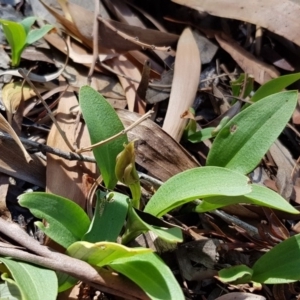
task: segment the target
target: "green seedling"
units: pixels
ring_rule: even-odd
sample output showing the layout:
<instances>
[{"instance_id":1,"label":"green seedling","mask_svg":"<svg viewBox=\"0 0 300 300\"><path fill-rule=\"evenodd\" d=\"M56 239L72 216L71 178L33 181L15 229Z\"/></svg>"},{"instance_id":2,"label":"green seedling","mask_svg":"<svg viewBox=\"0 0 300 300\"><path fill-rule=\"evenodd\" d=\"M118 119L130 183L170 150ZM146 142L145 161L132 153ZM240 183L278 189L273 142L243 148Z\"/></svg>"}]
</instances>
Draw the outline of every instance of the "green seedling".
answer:
<instances>
[{"instance_id":1,"label":"green seedling","mask_svg":"<svg viewBox=\"0 0 300 300\"><path fill-rule=\"evenodd\" d=\"M24 49L29 45L35 42L40 39L51 30L55 27L48 24L38 29L31 29L32 25L33 25L37 18L35 17L29 17L20 22L15 22L7 20L1 19L0 20L5 36L11 48L11 63L13 67L17 67L20 63L21 55Z\"/></svg>"},{"instance_id":2,"label":"green seedling","mask_svg":"<svg viewBox=\"0 0 300 300\"><path fill-rule=\"evenodd\" d=\"M246 203L274 208L294 214L300 213L278 194L264 187L250 183L246 174L254 169L270 146L276 139L287 123L297 103L297 91L278 93L259 100L230 120L225 120L214 132L216 138L207 159L207 166L187 170L172 177L161 186L148 202L143 212L135 208L139 206L140 191L133 191L131 185L136 184L135 189L141 189L134 165L134 150L133 143L128 143L126 135L120 136L99 147L93 149L100 171L103 176L106 188L112 190L116 185L118 180L129 187L132 195L128 196L114 191L98 192L95 213L91 222L85 212L70 200L47 193L28 193L20 196L20 205L29 208L34 215L47 221L49 226L45 227L37 223L40 228L52 239L66 248L68 254L98 267L107 266L131 279L143 289L151 299L184 299L181 289L170 270L157 256L148 249L134 248L130 249L116 242L121 239L124 245L139 234L152 231L160 238L168 242L175 243L182 241L182 236L179 228L171 226L158 218L170 211L199 198L202 204L193 207L195 211L201 213L231 204ZM125 129L111 105L98 93L88 86L81 88L79 95L83 115L88 127L92 144L115 135ZM266 264L270 264L270 257L276 262L280 256L284 266L290 259L281 253L290 247L294 256L300 257L298 238L290 240L287 247L279 245L263 256L268 258L259 260L252 269L241 267L229 271L230 280L252 281L270 283L261 273L265 274ZM76 279L66 275L58 274L60 292L76 284ZM221 271L218 276L223 280L227 275ZM281 269L274 274L280 274Z\"/></svg>"},{"instance_id":3,"label":"green seedling","mask_svg":"<svg viewBox=\"0 0 300 300\"><path fill-rule=\"evenodd\" d=\"M240 265L220 270L217 278L223 282L236 284L237 283L247 283L251 281L256 283L265 284L282 284L294 282L300 280L300 275L299 271L300 265L300 235L298 234L280 243L274 247L268 252L261 256L250 269L247 265Z\"/></svg>"},{"instance_id":4,"label":"green seedling","mask_svg":"<svg viewBox=\"0 0 300 300\"><path fill-rule=\"evenodd\" d=\"M37 266L22 262L15 261L9 258L0 257L0 263L1 279L5 282L0 284L1 294L1 299L11 299L34 300L38 300L42 299L49 300L54 300L57 296L58 284L56 275L54 271L47 269L41 268Z\"/></svg>"}]
</instances>

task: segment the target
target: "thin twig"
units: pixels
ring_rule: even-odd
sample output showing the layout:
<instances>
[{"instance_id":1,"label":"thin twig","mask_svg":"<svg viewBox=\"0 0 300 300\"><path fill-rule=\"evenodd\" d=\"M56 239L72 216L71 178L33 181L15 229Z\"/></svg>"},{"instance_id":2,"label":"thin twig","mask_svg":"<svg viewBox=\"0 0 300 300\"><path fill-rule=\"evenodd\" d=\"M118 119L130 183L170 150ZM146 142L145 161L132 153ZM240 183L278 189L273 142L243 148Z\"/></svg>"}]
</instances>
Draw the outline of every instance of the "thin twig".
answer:
<instances>
[{"instance_id":1,"label":"thin twig","mask_svg":"<svg viewBox=\"0 0 300 300\"><path fill-rule=\"evenodd\" d=\"M81 155L73 152L67 152L57 148L53 148L47 145L42 144L34 141L29 140L25 138L19 137L23 145L27 147L31 147L37 149L38 151L50 153L68 160L73 160L89 162L95 163L96 162L94 158L90 156ZM0 132L0 139L7 140L13 140L13 138L8 134L1 131Z\"/></svg>"},{"instance_id":2,"label":"thin twig","mask_svg":"<svg viewBox=\"0 0 300 300\"><path fill-rule=\"evenodd\" d=\"M126 40L128 40L135 44L136 44L142 47L142 49L147 49L163 51L169 52L171 49L171 47L169 45L168 47L164 46L158 47L160 46L151 45L141 42L138 37L133 37L119 30L110 23L105 19L100 16L98 16L98 20L103 23L106 27L110 29L118 35Z\"/></svg>"},{"instance_id":3,"label":"thin twig","mask_svg":"<svg viewBox=\"0 0 300 300\"><path fill-rule=\"evenodd\" d=\"M99 29L98 16L100 12L99 4L99 0L95 0L94 11L93 38L93 58L87 78L88 85L91 85L92 76L94 72L95 67L99 52L98 49L98 35Z\"/></svg>"},{"instance_id":4,"label":"thin twig","mask_svg":"<svg viewBox=\"0 0 300 300\"><path fill-rule=\"evenodd\" d=\"M63 131L53 115L51 110L45 100L43 99L38 90L31 81L23 69L18 69L19 72L31 87L34 91L37 96L44 106L47 111L49 115L49 116L57 128L60 134L67 145L71 151L75 151L68 139L64 131Z\"/></svg>"},{"instance_id":5,"label":"thin twig","mask_svg":"<svg viewBox=\"0 0 300 300\"><path fill-rule=\"evenodd\" d=\"M53 270L62 272L88 283L92 282L98 285L100 290L120 296L121 295L127 299L148 299L144 293L135 285L131 282L123 278L113 275L112 273L101 268L94 267L83 261L57 252L53 252L45 246L40 245L38 241L28 236L16 223L8 222L0 218L0 230L5 236L9 237L32 252L39 255L36 255L17 249L12 248L10 244L6 246L1 243L0 250L0 255L7 256L26 262L38 265Z\"/></svg>"},{"instance_id":6,"label":"thin twig","mask_svg":"<svg viewBox=\"0 0 300 300\"><path fill-rule=\"evenodd\" d=\"M108 143L125 134L132 129L138 125L146 119L150 117L150 115L155 111L151 110L146 113L146 114L142 116L132 124L131 125L120 132L109 138L103 141L101 141L97 143L87 147L82 148L77 150L76 153L81 153L85 152L90 151L94 148L101 146Z\"/></svg>"},{"instance_id":7,"label":"thin twig","mask_svg":"<svg viewBox=\"0 0 300 300\"><path fill-rule=\"evenodd\" d=\"M140 80L137 80L126 75L116 71L109 66L102 62L100 62L100 65L107 70L117 76L124 78L133 82L140 83ZM171 89L172 85L173 84L162 84L149 82L149 87L156 88L167 89ZM200 81L200 83L203 83L207 81L212 81L215 79L223 77L229 76L228 74L224 73L224 74L217 75L210 78L205 79ZM229 75L236 75L237 73L234 72ZM204 89L200 89L197 91L201 91Z\"/></svg>"}]
</instances>

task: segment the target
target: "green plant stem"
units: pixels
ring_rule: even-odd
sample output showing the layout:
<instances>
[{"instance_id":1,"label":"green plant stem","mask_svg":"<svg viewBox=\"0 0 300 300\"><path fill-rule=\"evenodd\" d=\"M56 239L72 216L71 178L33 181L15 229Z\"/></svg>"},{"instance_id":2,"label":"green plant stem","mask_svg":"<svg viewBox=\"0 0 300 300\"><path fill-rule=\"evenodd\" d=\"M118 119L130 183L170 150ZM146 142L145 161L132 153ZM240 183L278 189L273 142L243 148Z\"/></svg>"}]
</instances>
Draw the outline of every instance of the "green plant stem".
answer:
<instances>
[{"instance_id":1,"label":"green plant stem","mask_svg":"<svg viewBox=\"0 0 300 300\"><path fill-rule=\"evenodd\" d=\"M141 191L140 182L138 181L139 182L129 185L129 187L131 192L132 198L132 204L134 208L140 209L140 205Z\"/></svg>"},{"instance_id":2,"label":"green plant stem","mask_svg":"<svg viewBox=\"0 0 300 300\"><path fill-rule=\"evenodd\" d=\"M131 240L135 239L138 235L142 233L142 231L131 231L129 230L127 231L123 234L121 242L123 245L127 245Z\"/></svg>"}]
</instances>

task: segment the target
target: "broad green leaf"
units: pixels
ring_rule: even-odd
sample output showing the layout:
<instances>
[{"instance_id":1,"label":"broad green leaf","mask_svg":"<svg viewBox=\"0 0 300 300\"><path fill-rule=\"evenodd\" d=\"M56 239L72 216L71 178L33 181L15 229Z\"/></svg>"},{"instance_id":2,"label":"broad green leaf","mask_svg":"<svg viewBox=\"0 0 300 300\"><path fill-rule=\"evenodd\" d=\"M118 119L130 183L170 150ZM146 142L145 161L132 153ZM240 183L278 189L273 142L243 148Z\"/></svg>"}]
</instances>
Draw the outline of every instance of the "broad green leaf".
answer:
<instances>
[{"instance_id":1,"label":"broad green leaf","mask_svg":"<svg viewBox=\"0 0 300 300\"><path fill-rule=\"evenodd\" d=\"M300 234L297 234L282 242L277 245L258 259L252 268L253 271L252 281L268 284L282 284L296 281L300 280Z\"/></svg>"},{"instance_id":2,"label":"broad green leaf","mask_svg":"<svg viewBox=\"0 0 300 300\"><path fill-rule=\"evenodd\" d=\"M24 27L26 34L28 34L32 26L35 22L37 19L36 17L32 16L30 17L28 17L24 19L19 23Z\"/></svg>"},{"instance_id":3,"label":"broad green leaf","mask_svg":"<svg viewBox=\"0 0 300 300\"><path fill-rule=\"evenodd\" d=\"M228 169L217 167L200 167L185 171L174 176L165 182L152 197L146 206L144 211L159 217L171 210L175 208L198 198L204 198L216 195L236 196L240 195L244 195L251 192L251 185L248 183L249 179L245 176L234 171Z\"/></svg>"},{"instance_id":4,"label":"broad green leaf","mask_svg":"<svg viewBox=\"0 0 300 300\"><path fill-rule=\"evenodd\" d=\"M1 279L5 282L0 284L0 300L4 299L9 300L17 300L22 299L22 296L19 288L16 283L13 279L9 278L9 276L6 272L1 275Z\"/></svg>"},{"instance_id":5,"label":"broad green leaf","mask_svg":"<svg viewBox=\"0 0 300 300\"><path fill-rule=\"evenodd\" d=\"M225 283L230 283L238 284L247 283L251 281L253 270L245 265L238 265L223 269L218 272L218 279L221 281Z\"/></svg>"},{"instance_id":6,"label":"broad green leaf","mask_svg":"<svg viewBox=\"0 0 300 300\"><path fill-rule=\"evenodd\" d=\"M170 299L183 300L185 299L179 284L170 270L158 256L154 253L146 253L130 257L116 260L109 264L112 269L122 274L130 279L143 289L143 290L151 299L155 300Z\"/></svg>"},{"instance_id":7,"label":"broad green leaf","mask_svg":"<svg viewBox=\"0 0 300 300\"><path fill-rule=\"evenodd\" d=\"M66 248L75 242L81 239L88 229L90 224L89 218L82 208L75 203L68 199L52 194L40 192L35 192L31 193L25 193L18 197L20 205L29 209L35 217L47 220L48 225L46 226L40 222L36 222L36 225L47 235L52 239L61 245Z\"/></svg>"},{"instance_id":8,"label":"broad green leaf","mask_svg":"<svg viewBox=\"0 0 300 300\"><path fill-rule=\"evenodd\" d=\"M82 86L79 92L79 101L83 116L87 126L92 144L94 144L104 140L122 131L124 127L118 116L112 106L107 102L103 96L89 86ZM93 152L103 178L105 184L108 189L114 189L117 182L117 179L115 173L116 157L123 149L123 144L128 142L128 138L124 135L114 140L99 147L94 148Z\"/></svg>"},{"instance_id":9,"label":"broad green leaf","mask_svg":"<svg viewBox=\"0 0 300 300\"><path fill-rule=\"evenodd\" d=\"M255 93L251 99L252 102L256 102L263 98L279 92L293 83L300 79L300 73L294 73L296 74L291 74L278 77L269 81L260 87Z\"/></svg>"},{"instance_id":10,"label":"broad green leaf","mask_svg":"<svg viewBox=\"0 0 300 300\"><path fill-rule=\"evenodd\" d=\"M22 296L22 300L55 300L57 296L57 287L58 289L57 278L55 272L51 270L28 264L23 262L19 262L6 258L0 257L0 261L5 264L20 291ZM3 278L5 281L6 277Z\"/></svg>"},{"instance_id":11,"label":"broad green leaf","mask_svg":"<svg viewBox=\"0 0 300 300\"><path fill-rule=\"evenodd\" d=\"M85 261L90 264L101 267L109 264L117 259L129 257L141 254L146 253L152 252L152 250L147 248L129 248L123 245L115 243L107 242L91 243L81 241L83 242L76 242L69 247L66 252L70 256Z\"/></svg>"},{"instance_id":12,"label":"broad green leaf","mask_svg":"<svg viewBox=\"0 0 300 300\"><path fill-rule=\"evenodd\" d=\"M237 80L233 81L230 82L230 83L232 90L233 96L238 97L246 98L253 90L254 78L252 75L249 75L241 74L239 78ZM244 92L243 93L243 94L240 93ZM246 82L245 80L246 78Z\"/></svg>"},{"instance_id":13,"label":"broad green leaf","mask_svg":"<svg viewBox=\"0 0 300 300\"><path fill-rule=\"evenodd\" d=\"M282 197L277 193L266 187L255 184L251 185L252 192L248 194L239 196L216 196L205 198L200 205L195 208L195 211L201 213L209 211L222 207L234 204L245 203L268 207L284 211L293 214L299 214L299 211L291 205Z\"/></svg>"},{"instance_id":14,"label":"broad green leaf","mask_svg":"<svg viewBox=\"0 0 300 300\"><path fill-rule=\"evenodd\" d=\"M209 128L205 128L189 136L188 137L188 141L190 141L192 143L198 143L211 138L213 137L212 132L215 128L213 127L207 127Z\"/></svg>"},{"instance_id":15,"label":"broad green leaf","mask_svg":"<svg viewBox=\"0 0 300 300\"><path fill-rule=\"evenodd\" d=\"M61 272L56 272L57 277L58 281L58 293L60 293L67 290L72 287L76 285L78 281L78 279L71 276L65 273Z\"/></svg>"},{"instance_id":16,"label":"broad green leaf","mask_svg":"<svg viewBox=\"0 0 300 300\"><path fill-rule=\"evenodd\" d=\"M26 41L26 45L29 45L35 42L40 39L44 36L50 31L54 28L54 26L49 24L48 24L38 29L34 29L30 30L27 36Z\"/></svg>"},{"instance_id":17,"label":"broad green leaf","mask_svg":"<svg viewBox=\"0 0 300 300\"><path fill-rule=\"evenodd\" d=\"M15 22L2 19L0 19L0 22L2 25L5 36L8 42L11 47L12 55L12 66L15 66L14 67L19 65L20 61L21 54L25 46L26 38L26 33L24 27L20 24Z\"/></svg>"},{"instance_id":18,"label":"broad green leaf","mask_svg":"<svg viewBox=\"0 0 300 300\"><path fill-rule=\"evenodd\" d=\"M253 104L249 107L241 112L228 122L218 134L207 157L207 166L218 166L234 170L244 174L251 172L255 168L269 148L282 131L290 118L296 106L298 95L297 91L286 91L269 96Z\"/></svg>"},{"instance_id":19,"label":"broad green leaf","mask_svg":"<svg viewBox=\"0 0 300 300\"><path fill-rule=\"evenodd\" d=\"M88 231L82 238L82 240L90 242L94 242L107 241L115 242L120 233L122 228L124 225L127 214L129 198L121 193L113 192L106 194L99 191L97 194L97 201L92 222Z\"/></svg>"},{"instance_id":20,"label":"broad green leaf","mask_svg":"<svg viewBox=\"0 0 300 300\"><path fill-rule=\"evenodd\" d=\"M163 221L157 218L152 215L146 213L135 209L130 205L129 209L128 214L127 222L125 232L122 238L122 243L127 244L131 240L141 234L150 231L154 232L158 237L168 242L173 243L178 243L183 241L182 233L181 229L170 225Z\"/></svg>"}]
</instances>

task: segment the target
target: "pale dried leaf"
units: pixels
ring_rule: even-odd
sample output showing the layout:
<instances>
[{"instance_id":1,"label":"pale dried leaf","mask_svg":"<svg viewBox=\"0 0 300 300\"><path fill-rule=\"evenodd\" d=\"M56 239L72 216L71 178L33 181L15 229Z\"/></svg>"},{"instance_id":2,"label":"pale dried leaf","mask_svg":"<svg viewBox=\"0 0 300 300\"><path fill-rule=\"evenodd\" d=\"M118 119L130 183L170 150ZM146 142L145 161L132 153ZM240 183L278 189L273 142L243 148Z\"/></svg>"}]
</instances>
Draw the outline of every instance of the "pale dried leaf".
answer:
<instances>
[{"instance_id":1,"label":"pale dried leaf","mask_svg":"<svg viewBox=\"0 0 300 300\"><path fill-rule=\"evenodd\" d=\"M198 87L200 78L201 66L200 55L196 41L190 28L186 28L183 32L179 39L177 47L177 51L175 60L174 73L169 103L167 113L164 121L163 128L165 131L177 141L179 141L182 135L187 120L181 118L181 114L189 108L193 104Z\"/></svg>"},{"instance_id":2,"label":"pale dried leaf","mask_svg":"<svg viewBox=\"0 0 300 300\"><path fill-rule=\"evenodd\" d=\"M138 126L129 131L128 134L129 140L138 140L135 142L136 156L136 162L148 171L149 173L163 181L165 181L176 174L188 169L200 166L186 150L166 133L155 123L151 120L147 119ZM118 108L117 113L126 128L141 117L138 114L130 112L126 110L119 110Z\"/></svg>"},{"instance_id":3,"label":"pale dried leaf","mask_svg":"<svg viewBox=\"0 0 300 300\"><path fill-rule=\"evenodd\" d=\"M47 192L54 193L72 200L83 208L85 207L86 191L86 183L84 179L84 174L87 174L94 178L96 177L96 164L76 161L70 161L47 153L47 171L46 188ZM70 113L71 108L73 108L79 103L73 93L67 92L60 100L59 106L58 106L56 118L59 124L65 132L71 144L72 144L76 141L79 147L84 147L90 145L89 137L86 126L81 123L80 122L78 130L79 134L75 141L75 128L76 130L75 116ZM53 125L49 134L47 144L52 147L58 148L64 151L69 151L69 149L58 132L56 127ZM87 155L92 155L91 153L87 153Z\"/></svg>"},{"instance_id":4,"label":"pale dried leaf","mask_svg":"<svg viewBox=\"0 0 300 300\"><path fill-rule=\"evenodd\" d=\"M274 78L278 77L280 74L274 67L267 64L261 61L256 58L250 53L243 48L235 41L227 36L223 34L217 34L215 36L221 47L232 56L233 59L237 62L244 72L254 77L255 81L262 85L267 82Z\"/></svg>"},{"instance_id":5,"label":"pale dried leaf","mask_svg":"<svg viewBox=\"0 0 300 300\"><path fill-rule=\"evenodd\" d=\"M28 163L32 161L32 159L21 142L18 136L10 125L4 117L0 113L0 130L1 130L11 135L14 140L23 153L23 155Z\"/></svg>"},{"instance_id":6,"label":"pale dried leaf","mask_svg":"<svg viewBox=\"0 0 300 300\"><path fill-rule=\"evenodd\" d=\"M130 61L128 60L127 55L120 55L114 58L108 62L107 62L114 71L120 74L126 75L126 76L135 80L140 81L141 79L141 74L137 67ZM128 111L134 111L138 112L142 114L145 112L145 106L141 103L136 103L136 94L138 87L138 83L120 76L118 76L120 82L125 92L126 97L128 105ZM141 104L141 105L136 106L137 104ZM137 107L137 109L134 108Z\"/></svg>"},{"instance_id":7,"label":"pale dried leaf","mask_svg":"<svg viewBox=\"0 0 300 300\"><path fill-rule=\"evenodd\" d=\"M269 150L278 168L276 179L276 185L279 189L279 193L286 199L290 199L293 191L293 187L295 179L291 177L293 173L295 162L289 151L277 140L270 148Z\"/></svg>"},{"instance_id":8,"label":"pale dried leaf","mask_svg":"<svg viewBox=\"0 0 300 300\"><path fill-rule=\"evenodd\" d=\"M36 155L32 154L33 161L29 164L24 160L24 156L18 145L14 141L8 140L0 140L0 149L1 153L0 158L0 172L7 174L11 176L41 187L45 187L46 168L45 167L46 163L40 158Z\"/></svg>"},{"instance_id":9,"label":"pale dried leaf","mask_svg":"<svg viewBox=\"0 0 300 300\"><path fill-rule=\"evenodd\" d=\"M7 195L9 187L9 176L5 175L7 174L0 173L0 207L1 217L5 219L10 219L11 221L11 214L8 208L7 207Z\"/></svg>"},{"instance_id":10,"label":"pale dried leaf","mask_svg":"<svg viewBox=\"0 0 300 300\"><path fill-rule=\"evenodd\" d=\"M231 299L240 300L266 300L266 298L260 295L256 295L251 293L239 292L233 292L226 294L215 299L218 300L233 300Z\"/></svg>"},{"instance_id":11,"label":"pale dried leaf","mask_svg":"<svg viewBox=\"0 0 300 300\"><path fill-rule=\"evenodd\" d=\"M108 19L102 19L99 28L99 46L109 49L113 49L117 51L125 51L141 49L141 46L131 41L120 36L116 31L121 32L129 36L134 40L137 38L142 42L150 46L152 45L159 46L170 46L178 40L178 36L173 34L160 32L155 30L147 29L129 25ZM69 2L67 4L68 8L76 29L72 28L72 33L91 46L93 40L92 35L93 29L94 13L85 9L78 5ZM72 27L65 18L63 21L61 16L57 16L57 10L55 16L65 27L68 23L68 30ZM115 31L107 27L106 22L117 30ZM78 34L74 34L76 30ZM102 54L102 50L98 51Z\"/></svg>"},{"instance_id":12,"label":"pale dried leaf","mask_svg":"<svg viewBox=\"0 0 300 300\"><path fill-rule=\"evenodd\" d=\"M13 82L5 85L2 90L2 98L4 106L5 106L7 117L9 124L11 124L13 115L16 111L20 104L21 100L26 101L36 95L35 93L30 86L26 84L22 85L22 82ZM38 89L40 93L45 91L45 89L39 89L38 87Z\"/></svg>"},{"instance_id":13,"label":"pale dried leaf","mask_svg":"<svg viewBox=\"0 0 300 300\"><path fill-rule=\"evenodd\" d=\"M300 7L299 2L290 0L270 0L262 1L260 0L246 1L226 0L228 1L218 0L171 0L175 3L190 7L202 12L204 11L212 15L225 18L241 20L247 22L258 25L286 38L300 46L300 37L299 33L300 29L300 24L298 20L300 12Z\"/></svg>"}]
</instances>

